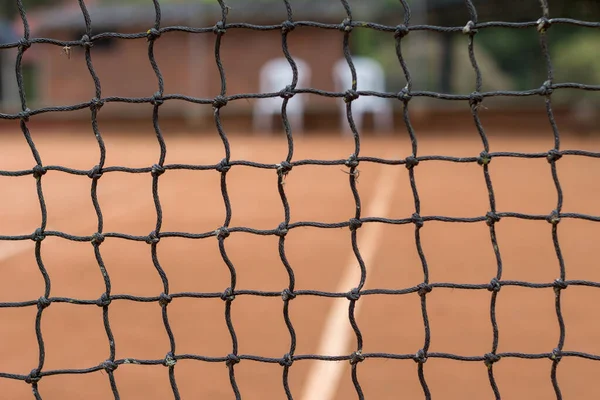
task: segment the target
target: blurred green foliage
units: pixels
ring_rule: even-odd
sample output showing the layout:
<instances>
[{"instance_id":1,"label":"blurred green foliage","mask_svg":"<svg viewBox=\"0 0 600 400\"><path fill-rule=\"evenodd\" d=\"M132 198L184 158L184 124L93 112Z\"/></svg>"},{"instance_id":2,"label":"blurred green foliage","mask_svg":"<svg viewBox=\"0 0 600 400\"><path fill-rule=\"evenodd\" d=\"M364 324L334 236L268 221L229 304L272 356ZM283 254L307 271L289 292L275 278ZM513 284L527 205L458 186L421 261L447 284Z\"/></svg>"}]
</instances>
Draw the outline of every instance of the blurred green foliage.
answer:
<instances>
[{"instance_id":1,"label":"blurred green foliage","mask_svg":"<svg viewBox=\"0 0 600 400\"><path fill-rule=\"evenodd\" d=\"M510 77L513 83L512 90L523 90L538 87L547 79L546 62L541 51L538 33L535 28L520 29L491 28L480 30L475 39L476 50L483 49L503 73ZM597 29L576 27L555 24L548 32L551 56L555 71L555 82L581 82L600 85L600 36ZM373 57L379 61L390 74L391 84L402 83L403 79L394 48L394 37L388 33L360 28L353 31L351 43L353 53ZM407 0L413 10L411 24L422 23L445 26L463 26L469 17L464 0ZM479 21L535 21L543 14L538 0L472 0L478 11ZM600 0L555 0L550 2L550 15L600 22ZM369 5L381 7L384 12L375 22L392 26L401 23L404 16L400 0L368 0ZM17 13L16 0L0 0L0 17L14 18ZM43 5L56 4L59 0L22 0L27 10ZM195 3L218 4L218 0L159 0L159 4ZM151 4L152 0L98 0L103 4ZM223 0L235 10L235 5L248 2L259 3L281 3L283 0ZM442 75L440 66L422 65L418 68L428 73L433 80ZM288 0L294 9L318 0ZM427 14L419 16L417 5L426 5L429 10ZM453 60L453 69L462 68L464 63L455 56ZM364 5L367 0L348 0L351 6ZM465 38L458 32L452 39L458 41ZM441 82L428 86L432 89L439 90ZM439 34L432 33L429 39L439 39ZM420 32L411 34L410 38L420 35ZM320 0L335 3L340 0ZM425 16L425 21L418 19ZM441 54L433 54L439 58Z\"/></svg>"},{"instance_id":2,"label":"blurred green foliage","mask_svg":"<svg viewBox=\"0 0 600 400\"><path fill-rule=\"evenodd\" d=\"M562 81L569 82L582 82L600 84L600 54L598 50L600 46L600 40L599 33L594 30L577 33L563 40L552 47L553 63L555 67L555 78Z\"/></svg>"},{"instance_id":3,"label":"blurred green foliage","mask_svg":"<svg viewBox=\"0 0 600 400\"><path fill-rule=\"evenodd\" d=\"M559 41L555 46L551 47L551 51L554 70L554 77L556 82L572 82L596 85L600 85L600 52L597 51L600 46L600 40L599 33L595 30L589 30L571 35L563 40ZM557 93L559 101L578 101L585 97L596 100L598 97L597 92L584 92L572 90L563 90Z\"/></svg>"},{"instance_id":4,"label":"blurred green foliage","mask_svg":"<svg viewBox=\"0 0 600 400\"><path fill-rule=\"evenodd\" d=\"M512 86L506 90L525 90L539 87L547 78L547 67L540 43L540 36L535 27L522 29L502 28L493 28L481 29L475 37L475 49L477 58L484 52L512 82ZM600 85L600 36L598 29L581 27L564 24L555 24L548 30L547 35L555 82L573 82ZM473 0L479 13L479 21L508 21L513 22L536 21L542 14L539 1L525 2L518 0ZM379 60L389 72L393 72L391 80L402 81L398 63L393 45L393 38L387 40L384 34L367 29L358 29L353 32L353 51L358 54L371 56ZM427 24L445 26L463 26L469 17L464 6L464 0L428 0L430 11L427 17ZM600 21L600 0L557 0L551 2L550 15L587 21ZM429 89L440 90L441 83L439 79L443 65L430 58L427 62L429 66L420 62L416 71L427 75ZM402 13L398 0L390 2L397 5L389 10L393 20L385 20L386 24L396 24L401 21ZM459 59L455 53L452 60L453 69L470 67L468 60ZM462 34L458 33L452 37L452 43L468 45ZM440 34L433 33L428 37L434 41L440 38ZM422 34L417 32L406 39L407 45L411 38ZM487 75L486 81L494 81L494 76ZM411 23L416 24L414 12ZM435 54L434 58L440 59L441 54ZM412 61L411 70L416 70ZM561 94L560 99L569 99ZM407 0L413 3L418 0Z\"/></svg>"},{"instance_id":5,"label":"blurred green foliage","mask_svg":"<svg viewBox=\"0 0 600 400\"><path fill-rule=\"evenodd\" d=\"M539 86L546 80L547 72L540 45L539 36L537 30L507 29L497 28L499 29L490 29L479 32L475 41L475 46L485 48L495 61L501 70L513 78L514 87L509 89L520 90L524 90Z\"/></svg>"}]
</instances>

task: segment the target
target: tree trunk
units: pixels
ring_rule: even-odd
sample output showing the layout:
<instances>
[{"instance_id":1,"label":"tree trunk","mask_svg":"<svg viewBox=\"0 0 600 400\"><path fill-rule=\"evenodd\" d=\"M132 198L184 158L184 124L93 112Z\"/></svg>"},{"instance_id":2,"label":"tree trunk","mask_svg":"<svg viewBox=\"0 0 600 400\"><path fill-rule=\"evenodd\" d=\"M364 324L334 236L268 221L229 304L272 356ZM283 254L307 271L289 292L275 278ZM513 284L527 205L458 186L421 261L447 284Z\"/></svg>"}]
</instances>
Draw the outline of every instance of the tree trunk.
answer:
<instances>
[{"instance_id":1,"label":"tree trunk","mask_svg":"<svg viewBox=\"0 0 600 400\"><path fill-rule=\"evenodd\" d=\"M442 35L441 38L442 49L442 53L440 67L441 70L439 74L440 79L439 83L440 89L442 93L452 93L453 55L453 35Z\"/></svg>"}]
</instances>

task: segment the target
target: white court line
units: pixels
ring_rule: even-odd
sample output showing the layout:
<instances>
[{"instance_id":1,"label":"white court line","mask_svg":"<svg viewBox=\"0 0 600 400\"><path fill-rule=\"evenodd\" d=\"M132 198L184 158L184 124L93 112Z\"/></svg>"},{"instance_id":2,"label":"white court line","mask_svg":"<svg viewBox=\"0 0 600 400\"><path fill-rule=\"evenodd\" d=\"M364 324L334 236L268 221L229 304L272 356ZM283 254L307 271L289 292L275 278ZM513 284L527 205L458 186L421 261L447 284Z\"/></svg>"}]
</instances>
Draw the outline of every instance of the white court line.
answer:
<instances>
[{"instance_id":1,"label":"white court line","mask_svg":"<svg viewBox=\"0 0 600 400\"><path fill-rule=\"evenodd\" d=\"M325 327L322 334L317 354L322 355L342 355L347 353L350 345L355 339L353 331L348 320L348 313L349 301L345 298L336 298L327 318ZM334 398L342 372L348 366L347 362L337 362L316 360L310 370L301 400L330 400ZM375 193L367 209L360 215L365 216L387 217L392 203L394 190L400 169L396 167L384 167L375 186ZM373 261L381 235L383 224L377 223L366 223L359 230L359 250L369 274L373 271ZM357 286L360 281L360 268L353 252L351 257L337 288L337 292L346 292ZM355 305L354 315L358 315L361 302L357 301Z\"/></svg>"},{"instance_id":2,"label":"white court line","mask_svg":"<svg viewBox=\"0 0 600 400\"><path fill-rule=\"evenodd\" d=\"M4 241L0 242L0 263L10 258L19 254L24 253L35 248L34 243L30 240L21 240L17 241Z\"/></svg>"}]
</instances>

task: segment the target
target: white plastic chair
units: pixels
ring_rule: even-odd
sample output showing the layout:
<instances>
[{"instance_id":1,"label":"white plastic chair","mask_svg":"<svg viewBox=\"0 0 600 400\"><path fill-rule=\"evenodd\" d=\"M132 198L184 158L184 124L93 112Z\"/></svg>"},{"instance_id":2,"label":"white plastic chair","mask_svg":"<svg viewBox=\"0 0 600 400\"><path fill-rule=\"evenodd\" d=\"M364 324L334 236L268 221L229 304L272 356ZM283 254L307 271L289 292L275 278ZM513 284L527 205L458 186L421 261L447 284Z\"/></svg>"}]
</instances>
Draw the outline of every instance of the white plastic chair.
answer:
<instances>
[{"instance_id":1,"label":"white plastic chair","mask_svg":"<svg viewBox=\"0 0 600 400\"><path fill-rule=\"evenodd\" d=\"M374 126L377 131L388 132L393 129L393 112L392 107L388 99L374 96L361 96L352 102L352 116L358 131L362 128L364 118L364 114L369 112L373 114ZM376 60L366 57L353 57L352 59L357 75L357 91L370 91L385 92L385 75L382 67ZM346 59L342 58L335 63L333 70L333 75L336 91L344 92L352 88L352 76L351 71ZM340 121L345 133L350 135L351 129L347 119L346 103L340 98Z\"/></svg>"},{"instance_id":2,"label":"white plastic chair","mask_svg":"<svg viewBox=\"0 0 600 400\"><path fill-rule=\"evenodd\" d=\"M292 83L293 75L292 69L287 59L282 57L270 60L264 64L260 71L259 79L260 93L266 93L279 92ZM270 132L273 127L273 115L281 115L284 98L279 97L264 98L256 99L255 106L253 110L253 125L255 131L264 132ZM301 133L304 128L304 114L306 99L305 95L297 94L288 101L286 109L287 116L292 129L296 133ZM308 87L311 77L311 70L307 63L301 59L294 57L294 61L298 70L298 81L295 89Z\"/></svg>"}]
</instances>

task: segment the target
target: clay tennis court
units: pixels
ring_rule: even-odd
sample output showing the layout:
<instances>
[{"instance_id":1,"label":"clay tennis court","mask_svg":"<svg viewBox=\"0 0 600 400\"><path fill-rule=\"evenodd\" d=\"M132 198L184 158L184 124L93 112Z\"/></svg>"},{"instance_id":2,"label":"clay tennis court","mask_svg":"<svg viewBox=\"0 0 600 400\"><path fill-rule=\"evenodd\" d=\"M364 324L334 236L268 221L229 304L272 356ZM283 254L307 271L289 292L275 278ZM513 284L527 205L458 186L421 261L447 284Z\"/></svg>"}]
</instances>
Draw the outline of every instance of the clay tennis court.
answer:
<instances>
[{"instance_id":1,"label":"clay tennis court","mask_svg":"<svg viewBox=\"0 0 600 400\"><path fill-rule=\"evenodd\" d=\"M488 284L496 274L497 266L486 223L452 223L428 221L421 230L423 249L429 266L430 282ZM432 351L479 357L491 351L490 291L435 288L427 297ZM43 313L41 325L46 354L43 370L91 368L109 358L109 343L103 326L102 307L53 302ZM341 289L345 277L359 279L359 267L352 251L349 228L325 229L291 228L286 238L286 255L296 277L296 290L349 291L356 283ZM499 352L548 353L557 346L559 332L552 287L541 289L507 286L498 293ZM222 226L225 214L219 172L168 170L160 177L159 193L162 209L162 232L209 232ZM364 340L363 353L415 354L424 344L424 329L419 295L362 295L356 317ZM423 215L466 217L486 215L489 205L482 169L478 164L425 161L414 168ZM412 287L423 282L423 270L415 247L414 226L368 223L358 230L358 244L367 269L366 288L398 289ZM345 222L354 216L354 202L348 182L347 168L336 166L296 166L286 178L285 187L293 221ZM503 280L551 283L560 275L549 222L504 218L496 226L503 267ZM162 238L157 246L158 259L168 277L170 294L185 292L223 292L230 284L230 273L219 253L217 238L200 239ZM547 215L556 207L556 192L546 158L526 159L497 157L489 164L498 210ZM109 172L98 180L98 197L104 219L104 231L146 236L156 227L156 212L152 198L150 174ZM224 357L233 350L224 316L225 302L220 299L174 298L167 308L177 353ZM52 284L50 298L65 297L96 301L104 291L104 283L91 244L47 236L41 244L41 255ZM158 303L113 300L108 309L118 360L163 360L170 347ZM283 319L281 298L238 295L232 303L231 316L239 344L238 354L278 358L289 352L290 336ZM274 230L284 218L274 170L235 166L226 175L232 210L231 225ZM48 213L47 230L83 236L97 232L97 220L90 195L91 178L49 170L41 179ZM237 272L236 290L281 291L288 286L288 275L278 255L278 237L234 232L224 241L228 255ZM154 297L163 291L161 279L153 265L148 243L108 237L99 248L112 284L112 294ZM364 217L409 218L415 210L406 167L360 163L359 189ZM38 364L38 345L35 333L36 306L0 309L0 372L27 375ZM423 368L433 399L493 399L485 363L429 358ZM0 241L0 302L36 301L44 292L44 282L34 257L34 241ZM562 309L566 327L565 350L600 354L599 290L572 285L562 292ZM367 399L423 398L415 361L368 358L358 365L358 378ZM37 125L30 129L44 164L88 170L98 163L98 146L91 129L56 130ZM493 366L502 399L554 398L549 359L503 358ZM564 195L563 211L599 215L600 161L593 158L565 155L556 163ZM559 224L559 238L569 280L600 281L597 265L599 224L565 217ZM29 235L40 226L41 215L33 177L0 177L1 235ZM290 302L290 317L297 336L296 355L318 354L335 304L349 300L300 295ZM234 399L226 364L179 359L174 374L182 398ZM133 362L120 365L114 373L121 399L165 399L174 397L164 365L137 365ZM111 130L103 131L107 152L106 166L148 167L158 162L159 148L152 130L134 134ZM168 164L216 164L224 157L223 145L216 132L201 135L164 129ZM37 384L43 399L79 398L104 399L113 397L106 371L45 376ZM306 399L310 383L334 393L333 399L356 398L348 361L339 362L340 380L326 374L311 382L319 362L299 359L290 367L289 382L293 398ZM236 381L243 399L284 399L281 365L244 360L235 366ZM557 377L564 399L594 398L600 394L598 362L576 357L564 357L558 367ZM483 147L473 126L465 125L461 132L419 131L419 155L478 156ZM288 152L285 136L251 136L228 131L233 160L248 160L270 164L282 162ZM346 159L354 150L354 141L334 131L294 138L294 159ZM551 129L542 126L536 131L514 133L505 126L489 126L491 151L545 152L553 146ZM27 170L36 164L16 123L2 132L0 171ZM400 129L392 136L364 136L360 155L403 160L411 151L407 133ZM357 348L346 313L331 340L346 356ZM0 379L4 399L32 399L31 386L21 380ZM563 133L562 149L598 150L600 139Z\"/></svg>"}]
</instances>

